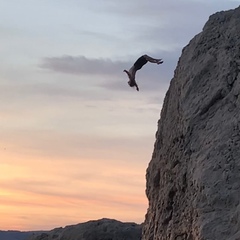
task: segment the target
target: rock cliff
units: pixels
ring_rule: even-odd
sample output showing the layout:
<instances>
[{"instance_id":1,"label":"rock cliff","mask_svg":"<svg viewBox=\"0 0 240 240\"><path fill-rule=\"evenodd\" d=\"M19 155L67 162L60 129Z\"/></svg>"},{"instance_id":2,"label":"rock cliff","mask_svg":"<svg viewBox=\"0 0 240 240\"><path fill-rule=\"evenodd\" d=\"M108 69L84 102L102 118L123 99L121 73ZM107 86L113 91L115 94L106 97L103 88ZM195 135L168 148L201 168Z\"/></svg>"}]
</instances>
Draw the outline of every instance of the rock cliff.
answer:
<instances>
[{"instance_id":1,"label":"rock cliff","mask_svg":"<svg viewBox=\"0 0 240 240\"><path fill-rule=\"evenodd\" d=\"M142 226L135 223L124 223L116 220L108 219L104 218L104 219L90 221L82 223L75 225L68 226L64 228L57 228L45 233L32 235L28 240L141 240L141 234Z\"/></svg>"},{"instance_id":2,"label":"rock cliff","mask_svg":"<svg viewBox=\"0 0 240 240\"><path fill-rule=\"evenodd\" d=\"M166 94L158 126L153 154L147 170L147 186L146 193L149 200L149 206L144 225L142 240L240 240L240 234L240 91L240 8L217 13L211 16L201 32L193 38L183 50L169 88Z\"/></svg>"}]
</instances>

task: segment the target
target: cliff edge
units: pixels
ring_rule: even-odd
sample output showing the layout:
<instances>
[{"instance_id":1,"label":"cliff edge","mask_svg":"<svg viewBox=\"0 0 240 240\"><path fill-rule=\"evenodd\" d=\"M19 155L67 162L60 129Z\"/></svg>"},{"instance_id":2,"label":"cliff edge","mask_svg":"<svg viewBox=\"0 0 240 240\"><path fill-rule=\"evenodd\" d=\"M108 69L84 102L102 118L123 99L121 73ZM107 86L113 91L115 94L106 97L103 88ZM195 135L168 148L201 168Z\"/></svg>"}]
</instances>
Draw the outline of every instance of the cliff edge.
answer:
<instances>
[{"instance_id":1,"label":"cliff edge","mask_svg":"<svg viewBox=\"0 0 240 240\"><path fill-rule=\"evenodd\" d=\"M240 238L240 94L240 7L234 10L219 12L211 16L205 25L202 32L195 36L183 50L168 91L166 94L158 126L153 154L147 170L147 186L146 193L149 200L149 206L144 225L143 234L143 240L236 240Z\"/></svg>"}]
</instances>

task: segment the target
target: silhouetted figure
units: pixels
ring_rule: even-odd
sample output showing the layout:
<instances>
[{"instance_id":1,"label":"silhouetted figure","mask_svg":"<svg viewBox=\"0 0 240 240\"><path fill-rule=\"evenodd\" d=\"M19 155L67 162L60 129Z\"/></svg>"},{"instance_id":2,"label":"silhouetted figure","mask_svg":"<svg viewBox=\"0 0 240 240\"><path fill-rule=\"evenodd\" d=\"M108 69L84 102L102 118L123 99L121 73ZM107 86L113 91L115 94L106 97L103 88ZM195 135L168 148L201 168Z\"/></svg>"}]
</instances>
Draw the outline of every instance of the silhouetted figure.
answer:
<instances>
[{"instance_id":1,"label":"silhouetted figure","mask_svg":"<svg viewBox=\"0 0 240 240\"><path fill-rule=\"evenodd\" d=\"M129 79L128 83L130 87L134 87L135 86L137 91L139 91L138 85L137 84L135 80L136 71L142 68L148 61L152 63L161 64L163 63L162 59L155 59L147 55L144 55L137 59L137 60L134 64L128 71L126 70L123 71L128 75Z\"/></svg>"}]
</instances>

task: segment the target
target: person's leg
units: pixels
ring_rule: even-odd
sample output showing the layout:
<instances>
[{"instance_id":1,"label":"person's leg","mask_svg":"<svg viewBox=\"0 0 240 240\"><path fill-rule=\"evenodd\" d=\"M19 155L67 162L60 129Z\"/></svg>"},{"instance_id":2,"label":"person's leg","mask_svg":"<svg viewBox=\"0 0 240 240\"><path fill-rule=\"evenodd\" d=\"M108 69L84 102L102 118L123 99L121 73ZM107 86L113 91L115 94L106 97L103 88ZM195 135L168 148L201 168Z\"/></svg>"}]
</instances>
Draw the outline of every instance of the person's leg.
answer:
<instances>
[{"instance_id":1,"label":"person's leg","mask_svg":"<svg viewBox=\"0 0 240 240\"><path fill-rule=\"evenodd\" d=\"M159 64L163 63L162 59L156 59L151 57L147 55L144 55L145 59L148 61L152 63L156 63Z\"/></svg>"}]
</instances>

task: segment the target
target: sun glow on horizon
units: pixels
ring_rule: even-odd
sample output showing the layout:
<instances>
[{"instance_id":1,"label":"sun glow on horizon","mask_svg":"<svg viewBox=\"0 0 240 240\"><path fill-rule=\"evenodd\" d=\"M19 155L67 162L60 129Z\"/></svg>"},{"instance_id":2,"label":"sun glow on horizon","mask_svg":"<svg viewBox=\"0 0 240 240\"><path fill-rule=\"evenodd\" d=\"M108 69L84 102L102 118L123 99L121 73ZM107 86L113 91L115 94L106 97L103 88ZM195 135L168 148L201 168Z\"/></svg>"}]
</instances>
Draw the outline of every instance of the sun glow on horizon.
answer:
<instances>
[{"instance_id":1,"label":"sun glow on horizon","mask_svg":"<svg viewBox=\"0 0 240 240\"><path fill-rule=\"evenodd\" d=\"M56 162L46 158L40 158L32 155L23 157L24 156L12 153L6 153L7 149L0 152L0 159L4 159L4 163L0 163L0 212L3 217L0 221L1 230L20 230L24 231L35 230L49 230L56 227L69 225L105 217L113 218L124 221L134 221L140 223L145 219L143 219L146 209L147 201L142 188L144 184L143 172L142 166L137 166L130 168L119 163L94 159L90 160L72 160L60 159Z\"/></svg>"}]
</instances>

